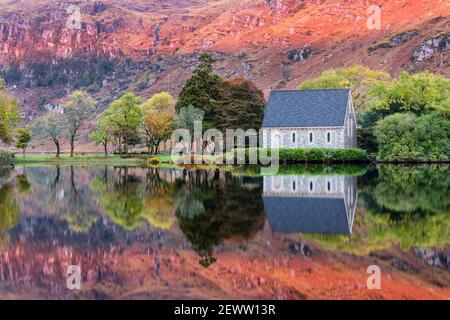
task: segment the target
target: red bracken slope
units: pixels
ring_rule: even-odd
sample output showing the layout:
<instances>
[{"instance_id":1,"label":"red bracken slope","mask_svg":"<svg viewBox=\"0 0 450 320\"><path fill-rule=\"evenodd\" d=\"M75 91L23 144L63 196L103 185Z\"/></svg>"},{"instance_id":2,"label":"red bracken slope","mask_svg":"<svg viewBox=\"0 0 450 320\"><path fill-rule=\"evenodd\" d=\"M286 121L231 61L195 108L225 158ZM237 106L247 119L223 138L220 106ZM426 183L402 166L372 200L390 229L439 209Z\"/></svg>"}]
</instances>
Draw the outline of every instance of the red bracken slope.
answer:
<instances>
[{"instance_id":1,"label":"red bracken slope","mask_svg":"<svg viewBox=\"0 0 450 320\"><path fill-rule=\"evenodd\" d=\"M66 27L69 3L55 0L0 0L0 65L17 65L29 81L26 91L23 79L15 93L30 110L25 107L27 114L40 103L35 96L46 96L52 103L64 98L64 94L51 88L41 88L32 81L36 75L29 67L33 61L49 61L57 63L58 59L69 59L75 57L103 57L120 60L130 58L135 64L126 68L126 75L121 79L110 75L96 95L106 103L125 90L138 91L143 97L164 89L177 94L196 63L196 54L206 51L214 53L217 59L216 70L225 77L243 76L252 80L267 93L272 88L294 88L303 80L315 76L326 69L357 64L363 64L395 74L403 70L415 72L427 69L445 75L450 74L449 60L450 44L450 2L446 0L423 0L371 1L381 8L381 30L371 30L367 27L368 5L366 0L345 1L341 0L213 0L168 0L134 1L114 0L106 2L94 1L73 1L81 9L81 30L71 30Z\"/></svg>"}]
</instances>

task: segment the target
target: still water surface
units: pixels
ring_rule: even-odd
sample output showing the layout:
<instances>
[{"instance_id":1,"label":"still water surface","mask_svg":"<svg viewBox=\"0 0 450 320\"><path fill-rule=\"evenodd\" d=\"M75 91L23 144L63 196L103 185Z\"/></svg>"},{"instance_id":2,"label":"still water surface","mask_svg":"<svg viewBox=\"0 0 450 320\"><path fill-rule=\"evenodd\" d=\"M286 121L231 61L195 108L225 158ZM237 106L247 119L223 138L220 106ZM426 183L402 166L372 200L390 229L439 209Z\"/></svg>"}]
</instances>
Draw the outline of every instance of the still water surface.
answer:
<instances>
[{"instance_id":1,"label":"still water surface","mask_svg":"<svg viewBox=\"0 0 450 320\"><path fill-rule=\"evenodd\" d=\"M0 298L82 299L221 299L357 299L450 298L450 174L447 165L422 166L338 167L298 166L282 167L279 175L262 177L247 170L234 173L215 171L128 167L17 167L9 172L2 170L0 176ZM81 290L69 290L66 285L66 270L69 265L79 265L82 272ZM369 265L378 265L382 272L381 290L367 290L367 270Z\"/></svg>"}]
</instances>

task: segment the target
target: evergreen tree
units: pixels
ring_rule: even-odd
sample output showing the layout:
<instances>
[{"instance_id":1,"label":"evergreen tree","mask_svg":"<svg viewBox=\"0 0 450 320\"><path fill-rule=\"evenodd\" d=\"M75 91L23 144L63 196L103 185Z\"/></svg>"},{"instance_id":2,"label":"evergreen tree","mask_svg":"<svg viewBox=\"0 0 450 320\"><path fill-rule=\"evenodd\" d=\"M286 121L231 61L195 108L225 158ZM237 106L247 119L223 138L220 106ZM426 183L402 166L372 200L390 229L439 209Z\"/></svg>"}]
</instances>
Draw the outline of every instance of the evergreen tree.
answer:
<instances>
[{"instance_id":1,"label":"evergreen tree","mask_svg":"<svg viewBox=\"0 0 450 320\"><path fill-rule=\"evenodd\" d=\"M203 111L205 115L204 122L205 120L204 127L214 126L214 120L217 115L216 103L219 97L219 90L222 80L218 75L214 74L212 66L214 60L209 54L202 54L199 59L201 63L194 71L190 79L188 79L181 92L175 108L178 114L182 108L185 108L191 105Z\"/></svg>"}]
</instances>

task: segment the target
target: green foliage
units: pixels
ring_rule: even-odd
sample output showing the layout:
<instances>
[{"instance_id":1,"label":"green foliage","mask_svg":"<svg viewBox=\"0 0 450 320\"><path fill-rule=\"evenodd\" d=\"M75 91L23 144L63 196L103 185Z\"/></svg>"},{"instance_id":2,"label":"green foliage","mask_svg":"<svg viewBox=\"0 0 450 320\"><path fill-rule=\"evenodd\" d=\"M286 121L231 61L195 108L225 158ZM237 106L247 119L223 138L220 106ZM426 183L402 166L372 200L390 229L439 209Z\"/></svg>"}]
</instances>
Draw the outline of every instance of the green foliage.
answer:
<instances>
[{"instance_id":1,"label":"green foliage","mask_svg":"<svg viewBox=\"0 0 450 320\"><path fill-rule=\"evenodd\" d=\"M87 92L83 91L75 91L69 95L69 101L65 104L64 109L65 126L69 136L69 140L71 147L71 156L74 156L74 151L75 141L77 137L78 132L87 119L95 112L96 102Z\"/></svg>"},{"instance_id":2,"label":"green foliage","mask_svg":"<svg viewBox=\"0 0 450 320\"><path fill-rule=\"evenodd\" d=\"M90 86L94 84L101 85L106 76L110 75L114 70L116 62L103 58L76 58L58 59L55 64L53 59L45 59L47 60L29 62L26 66L26 72L32 72L33 76L33 85L38 87L65 86L69 86L70 88L77 89ZM24 78L22 72L17 68L10 70L5 70L5 74L8 78L8 83L14 83ZM31 82L26 82L26 86L31 86Z\"/></svg>"},{"instance_id":3,"label":"green foliage","mask_svg":"<svg viewBox=\"0 0 450 320\"><path fill-rule=\"evenodd\" d=\"M438 213L450 210L450 177L448 165L428 165L414 166L384 165L379 168L378 177L370 183L366 182L362 195L362 199L366 205L374 212L395 212L400 213L404 212L416 214L425 213Z\"/></svg>"},{"instance_id":4,"label":"green foliage","mask_svg":"<svg viewBox=\"0 0 450 320\"><path fill-rule=\"evenodd\" d=\"M450 238L450 217L449 212L444 212L432 215L421 216L405 213L398 217L394 217L388 213L379 214L371 212L366 214L366 218L362 223L362 229L358 232L354 231L352 236L348 237L339 235L311 234L304 235L305 238L313 240L317 242L328 249L342 251L358 255L366 255L373 251L387 249L393 245L397 245L406 251L416 248L441 248L449 244Z\"/></svg>"},{"instance_id":5,"label":"green foliage","mask_svg":"<svg viewBox=\"0 0 450 320\"><path fill-rule=\"evenodd\" d=\"M39 137L45 139L50 139L54 142L56 149L56 156L59 157L60 153L60 140L62 136L64 129L64 119L61 113L51 111L46 113L37 120L32 129L34 136Z\"/></svg>"},{"instance_id":6,"label":"green foliage","mask_svg":"<svg viewBox=\"0 0 450 320\"><path fill-rule=\"evenodd\" d=\"M364 116L363 126L369 127L373 125L382 118L395 113L412 113L419 116L432 111L441 110L450 110L450 80L427 72L411 75L403 71L399 77L391 82L379 82L371 88L369 95L371 103L369 108Z\"/></svg>"},{"instance_id":7,"label":"green foliage","mask_svg":"<svg viewBox=\"0 0 450 320\"><path fill-rule=\"evenodd\" d=\"M174 128L175 116L174 106L175 102L174 98L167 92L160 92L153 96L141 105L144 116L142 126L142 131L150 154L152 150L156 154L158 150L160 143L169 139Z\"/></svg>"},{"instance_id":8,"label":"green foliage","mask_svg":"<svg viewBox=\"0 0 450 320\"><path fill-rule=\"evenodd\" d=\"M413 75L403 72L398 78L391 82L379 82L370 90L371 105L370 107L378 111L384 116L401 112L410 112L419 115L436 110L446 110L450 111L450 79L445 78L428 72L424 72Z\"/></svg>"},{"instance_id":9,"label":"green foliage","mask_svg":"<svg viewBox=\"0 0 450 320\"><path fill-rule=\"evenodd\" d=\"M190 178L179 182L182 198L177 209L176 214L180 227L184 234L201 258L199 263L206 268L216 261L213 255L214 247L220 244L227 239L242 240L249 239L264 227L265 219L261 194L261 187L245 187L237 177L225 176L222 180L209 178L207 171L189 172Z\"/></svg>"},{"instance_id":10,"label":"green foliage","mask_svg":"<svg viewBox=\"0 0 450 320\"><path fill-rule=\"evenodd\" d=\"M329 249L338 250L360 255L366 255L372 251L386 249L393 245L399 245L405 252L415 247L424 248L441 248L447 246L450 241L450 176L449 165L423 165L419 166L383 165L377 170L369 171L362 179L363 183L359 193L358 200L359 206L355 215L353 233L350 237L337 235L304 235L304 237L318 242Z\"/></svg>"},{"instance_id":11,"label":"green foliage","mask_svg":"<svg viewBox=\"0 0 450 320\"><path fill-rule=\"evenodd\" d=\"M435 112L430 114L418 117L411 113L395 114L386 117L378 122L374 130L374 134L379 145L379 155L383 160L394 161L441 161L450 159L450 112Z\"/></svg>"},{"instance_id":12,"label":"green foliage","mask_svg":"<svg viewBox=\"0 0 450 320\"><path fill-rule=\"evenodd\" d=\"M301 149L295 148L291 149L280 148L282 149L278 149L280 162L285 163L308 162L366 162L371 161L367 154L364 150L355 148L353 149ZM270 156L271 151L267 149L267 152ZM249 150L247 150L247 156L248 157Z\"/></svg>"},{"instance_id":13,"label":"green foliage","mask_svg":"<svg viewBox=\"0 0 450 320\"><path fill-rule=\"evenodd\" d=\"M20 219L18 213L20 209L16 201L14 194L14 189L12 185L6 184L0 188L0 250L6 245L6 243L8 236L8 231L18 224Z\"/></svg>"},{"instance_id":14,"label":"green foliage","mask_svg":"<svg viewBox=\"0 0 450 320\"><path fill-rule=\"evenodd\" d=\"M289 165L281 165L276 174L277 175L334 175L357 176L361 176L365 174L368 168L367 164L320 164L291 164ZM261 167L259 166L252 165L250 166L236 167L232 169L232 172L236 174L240 174L248 176L261 176Z\"/></svg>"},{"instance_id":15,"label":"green foliage","mask_svg":"<svg viewBox=\"0 0 450 320\"><path fill-rule=\"evenodd\" d=\"M112 141L113 137L113 131L109 126L104 120L99 120L101 121L98 121L96 126L90 134L89 136L91 140L93 140L96 145L102 145L104 149L105 156L109 155L108 154L108 146L111 141Z\"/></svg>"},{"instance_id":16,"label":"green foliage","mask_svg":"<svg viewBox=\"0 0 450 320\"><path fill-rule=\"evenodd\" d=\"M208 125L212 125L214 123L215 113L215 104L219 97L219 91L222 80L218 75L214 74L212 66L214 60L209 54L202 54L199 59L201 63L194 71L190 79L187 80L179 96L179 99L175 107L176 111L179 112L184 108L188 107L191 105L203 111L205 116L205 121Z\"/></svg>"},{"instance_id":17,"label":"green foliage","mask_svg":"<svg viewBox=\"0 0 450 320\"><path fill-rule=\"evenodd\" d=\"M12 143L13 139L13 132L19 118L18 114L18 110L19 106L18 102L7 93L4 80L0 77L0 142L8 144Z\"/></svg>"},{"instance_id":18,"label":"green foliage","mask_svg":"<svg viewBox=\"0 0 450 320\"><path fill-rule=\"evenodd\" d=\"M355 110L358 112L364 110L367 106L370 97L368 94L371 88L377 83L386 81L390 79L389 74L381 71L375 71L363 66L355 65L355 66L324 71L320 76L312 80L308 80L302 83L299 87L300 90L334 89L341 89L346 88L351 89L353 97Z\"/></svg>"},{"instance_id":19,"label":"green foliage","mask_svg":"<svg viewBox=\"0 0 450 320\"><path fill-rule=\"evenodd\" d=\"M194 71L191 78L187 81L182 90L175 108L178 114L184 109L191 107L191 106L202 111L204 115L203 124L203 129L215 128L220 130L241 128L245 130L250 129L258 130L261 126L263 118L265 103L264 94L251 81L241 78L237 78L225 81L213 72L212 65L214 61L211 56L205 54L200 57L201 64Z\"/></svg>"},{"instance_id":20,"label":"green foliage","mask_svg":"<svg viewBox=\"0 0 450 320\"><path fill-rule=\"evenodd\" d=\"M175 104L175 100L171 94L167 92L163 91L155 94L141 105L142 111L144 115L150 111L155 110L160 110L158 111L167 110L171 110L174 108Z\"/></svg>"},{"instance_id":21,"label":"green foliage","mask_svg":"<svg viewBox=\"0 0 450 320\"><path fill-rule=\"evenodd\" d=\"M103 114L103 118L105 122L112 130L123 138L126 156L128 153L128 144L133 137L138 135L137 134L138 129L142 123L143 114L139 105L141 100L140 98L131 93L126 93L120 98L114 101L108 109Z\"/></svg>"},{"instance_id":22,"label":"green foliage","mask_svg":"<svg viewBox=\"0 0 450 320\"><path fill-rule=\"evenodd\" d=\"M378 146L375 135L374 129L378 121L390 115L397 113L412 113L419 116L435 111L450 111L450 80L427 72L423 72L415 75L410 75L407 73L403 73L396 79L392 81L380 81L375 83L371 88L369 94L370 106L362 115L360 121L361 128L359 132L362 142L361 146L366 150L370 152L378 151Z\"/></svg>"},{"instance_id":23,"label":"green foliage","mask_svg":"<svg viewBox=\"0 0 450 320\"><path fill-rule=\"evenodd\" d=\"M194 122L197 121L202 121L204 118L204 112L201 110L191 105L189 105L189 106L181 108L178 115L176 120L176 124L177 128L181 128L190 130L191 133L193 133L194 127Z\"/></svg>"},{"instance_id":24,"label":"green foliage","mask_svg":"<svg viewBox=\"0 0 450 320\"><path fill-rule=\"evenodd\" d=\"M0 151L0 168L11 166L13 159L12 154L8 152Z\"/></svg>"},{"instance_id":25,"label":"green foliage","mask_svg":"<svg viewBox=\"0 0 450 320\"><path fill-rule=\"evenodd\" d=\"M17 132L17 137L16 148L22 149L23 150L23 154L25 157L26 150L28 146L28 145L32 138L32 134L30 130L26 128L19 128Z\"/></svg>"},{"instance_id":26,"label":"green foliage","mask_svg":"<svg viewBox=\"0 0 450 320\"><path fill-rule=\"evenodd\" d=\"M140 226L143 221L141 217L144 208L142 196L139 191L142 183L138 177L128 173L128 168L122 168L115 171L111 176L107 170L103 175L98 175L92 185L92 189L98 192L98 201L104 211L116 224L120 225L127 230L132 230Z\"/></svg>"}]
</instances>

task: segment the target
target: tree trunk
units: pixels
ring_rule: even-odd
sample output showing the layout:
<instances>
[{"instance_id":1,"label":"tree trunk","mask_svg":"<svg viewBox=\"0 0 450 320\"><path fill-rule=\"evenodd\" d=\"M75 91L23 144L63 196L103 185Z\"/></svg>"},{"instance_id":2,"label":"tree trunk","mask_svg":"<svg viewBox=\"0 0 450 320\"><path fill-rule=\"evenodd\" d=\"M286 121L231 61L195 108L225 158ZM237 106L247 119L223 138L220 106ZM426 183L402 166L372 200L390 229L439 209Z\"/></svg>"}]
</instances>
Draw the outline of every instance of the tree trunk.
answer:
<instances>
[{"instance_id":1,"label":"tree trunk","mask_svg":"<svg viewBox=\"0 0 450 320\"><path fill-rule=\"evenodd\" d=\"M122 137L123 136L119 135L118 140L118 152L120 156L122 153Z\"/></svg>"},{"instance_id":2,"label":"tree trunk","mask_svg":"<svg viewBox=\"0 0 450 320\"><path fill-rule=\"evenodd\" d=\"M23 148L23 156L25 159L26 149L26 148Z\"/></svg>"},{"instance_id":3,"label":"tree trunk","mask_svg":"<svg viewBox=\"0 0 450 320\"><path fill-rule=\"evenodd\" d=\"M58 140L54 139L54 142L57 150L56 157L59 157L60 155L60 145Z\"/></svg>"},{"instance_id":4,"label":"tree trunk","mask_svg":"<svg viewBox=\"0 0 450 320\"><path fill-rule=\"evenodd\" d=\"M73 157L74 155L74 143L75 137L73 134L70 138L70 146L71 148L70 153L70 157Z\"/></svg>"},{"instance_id":5,"label":"tree trunk","mask_svg":"<svg viewBox=\"0 0 450 320\"><path fill-rule=\"evenodd\" d=\"M126 136L125 135L123 139L124 141L124 146L125 156L128 157L128 137Z\"/></svg>"},{"instance_id":6,"label":"tree trunk","mask_svg":"<svg viewBox=\"0 0 450 320\"><path fill-rule=\"evenodd\" d=\"M104 150L105 156L108 156L108 153L107 146L109 144L105 143L104 143Z\"/></svg>"}]
</instances>

